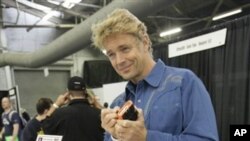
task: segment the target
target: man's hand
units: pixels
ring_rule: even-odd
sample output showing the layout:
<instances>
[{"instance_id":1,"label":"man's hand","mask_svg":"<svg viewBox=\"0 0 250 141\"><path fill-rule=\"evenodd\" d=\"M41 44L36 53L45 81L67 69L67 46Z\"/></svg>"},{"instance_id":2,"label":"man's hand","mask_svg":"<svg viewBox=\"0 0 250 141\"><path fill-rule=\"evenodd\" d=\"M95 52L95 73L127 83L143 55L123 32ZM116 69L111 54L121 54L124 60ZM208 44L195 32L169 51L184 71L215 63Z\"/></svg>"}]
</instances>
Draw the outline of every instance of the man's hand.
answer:
<instances>
[{"instance_id":1,"label":"man's hand","mask_svg":"<svg viewBox=\"0 0 250 141\"><path fill-rule=\"evenodd\" d=\"M67 92L63 94L58 96L57 100L55 102L56 105L59 106L59 107L64 105L68 103L69 101L69 93Z\"/></svg>"},{"instance_id":2,"label":"man's hand","mask_svg":"<svg viewBox=\"0 0 250 141\"><path fill-rule=\"evenodd\" d=\"M117 138L117 135L115 133L115 126L117 123L117 113L119 109L119 107L115 107L114 109L102 109L101 114L102 127L108 132L115 138Z\"/></svg>"},{"instance_id":3,"label":"man's hand","mask_svg":"<svg viewBox=\"0 0 250 141\"><path fill-rule=\"evenodd\" d=\"M18 136L12 136L10 140L11 141L15 141L17 137Z\"/></svg>"},{"instance_id":4,"label":"man's hand","mask_svg":"<svg viewBox=\"0 0 250 141\"><path fill-rule=\"evenodd\" d=\"M0 140L4 139L3 138L3 135L5 131L5 128L3 127L0 133Z\"/></svg>"},{"instance_id":5,"label":"man's hand","mask_svg":"<svg viewBox=\"0 0 250 141\"><path fill-rule=\"evenodd\" d=\"M141 109L137 109L138 111L138 119L136 121L124 120L117 120L117 124L115 125L115 129L112 130L116 132L115 134L118 136L116 136L119 141L146 141L147 130L144 124L144 120L143 113Z\"/></svg>"},{"instance_id":6,"label":"man's hand","mask_svg":"<svg viewBox=\"0 0 250 141\"><path fill-rule=\"evenodd\" d=\"M57 106L51 106L51 107L47 113L46 112L47 117L50 117L52 114L57 108L62 106L68 103L69 101L69 93L67 92L61 95L59 95L57 99L53 105L55 104Z\"/></svg>"}]
</instances>

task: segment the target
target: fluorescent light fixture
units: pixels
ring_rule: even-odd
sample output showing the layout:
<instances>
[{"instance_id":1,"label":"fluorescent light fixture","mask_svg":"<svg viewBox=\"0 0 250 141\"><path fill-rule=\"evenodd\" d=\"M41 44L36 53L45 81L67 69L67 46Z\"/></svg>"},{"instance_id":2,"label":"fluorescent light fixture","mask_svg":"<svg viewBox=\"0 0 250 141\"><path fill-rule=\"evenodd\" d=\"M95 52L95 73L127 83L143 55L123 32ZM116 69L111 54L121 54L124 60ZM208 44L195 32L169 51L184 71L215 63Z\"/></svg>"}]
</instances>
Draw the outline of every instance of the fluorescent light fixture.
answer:
<instances>
[{"instance_id":1,"label":"fluorescent light fixture","mask_svg":"<svg viewBox=\"0 0 250 141\"><path fill-rule=\"evenodd\" d=\"M76 5L73 3L79 3L82 1L80 0L67 0L61 5L64 6L66 8L70 9Z\"/></svg>"},{"instance_id":2,"label":"fluorescent light fixture","mask_svg":"<svg viewBox=\"0 0 250 141\"><path fill-rule=\"evenodd\" d=\"M58 5L61 3L59 1L51 0L47 0L48 2Z\"/></svg>"},{"instance_id":3,"label":"fluorescent light fixture","mask_svg":"<svg viewBox=\"0 0 250 141\"><path fill-rule=\"evenodd\" d=\"M53 16L52 13L53 12L49 13L42 18L42 21L46 21L47 20Z\"/></svg>"},{"instance_id":4,"label":"fluorescent light fixture","mask_svg":"<svg viewBox=\"0 0 250 141\"><path fill-rule=\"evenodd\" d=\"M33 8L36 9L40 10L46 13L49 13L52 9L48 7L42 5L36 4L36 3L25 0L17 0L17 2L21 3L28 6Z\"/></svg>"},{"instance_id":5,"label":"fluorescent light fixture","mask_svg":"<svg viewBox=\"0 0 250 141\"><path fill-rule=\"evenodd\" d=\"M80 0L64 0L66 1L59 0L55 1L57 0L47 0L48 2L58 5L61 3L62 3L62 6L66 8L70 9L75 6L75 4L79 3L82 1Z\"/></svg>"},{"instance_id":6,"label":"fluorescent light fixture","mask_svg":"<svg viewBox=\"0 0 250 141\"><path fill-rule=\"evenodd\" d=\"M164 32L162 32L160 33L160 37L162 37L173 34L183 31L182 30L181 28L175 28Z\"/></svg>"},{"instance_id":7,"label":"fluorescent light fixture","mask_svg":"<svg viewBox=\"0 0 250 141\"><path fill-rule=\"evenodd\" d=\"M72 28L76 26L76 24L59 24L58 26L61 28Z\"/></svg>"},{"instance_id":8,"label":"fluorescent light fixture","mask_svg":"<svg viewBox=\"0 0 250 141\"><path fill-rule=\"evenodd\" d=\"M43 21L47 20L53 16L58 17L62 14L58 11L52 11L52 9L48 7L38 4L36 4L36 3L25 0L18 0L16 1L32 8L42 11L48 15L46 15L42 18L42 22Z\"/></svg>"},{"instance_id":9,"label":"fluorescent light fixture","mask_svg":"<svg viewBox=\"0 0 250 141\"><path fill-rule=\"evenodd\" d=\"M58 12L56 11L52 11L46 15L42 18L40 22L42 21L46 21L53 16L57 16L58 14Z\"/></svg>"},{"instance_id":10,"label":"fluorescent light fixture","mask_svg":"<svg viewBox=\"0 0 250 141\"><path fill-rule=\"evenodd\" d=\"M242 12L242 9L239 9L235 10L221 14L218 15L212 18L214 19L211 20L215 21L223 18L237 14Z\"/></svg>"}]
</instances>

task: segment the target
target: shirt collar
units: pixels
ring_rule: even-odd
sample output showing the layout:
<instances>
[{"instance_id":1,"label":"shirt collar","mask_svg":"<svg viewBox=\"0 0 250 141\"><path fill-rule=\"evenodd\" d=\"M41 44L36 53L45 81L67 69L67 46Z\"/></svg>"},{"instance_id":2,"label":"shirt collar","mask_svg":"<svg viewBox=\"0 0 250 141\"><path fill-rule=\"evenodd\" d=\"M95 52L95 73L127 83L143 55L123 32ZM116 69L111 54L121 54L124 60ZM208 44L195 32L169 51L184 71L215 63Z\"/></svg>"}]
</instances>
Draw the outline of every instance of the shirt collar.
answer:
<instances>
[{"instance_id":1,"label":"shirt collar","mask_svg":"<svg viewBox=\"0 0 250 141\"><path fill-rule=\"evenodd\" d=\"M160 58L157 62L150 73L144 80L150 85L154 87L158 87L159 85L165 70L165 65Z\"/></svg>"},{"instance_id":2,"label":"shirt collar","mask_svg":"<svg viewBox=\"0 0 250 141\"><path fill-rule=\"evenodd\" d=\"M74 99L70 101L69 105L75 104L78 103L82 103L89 104L88 100L86 99Z\"/></svg>"},{"instance_id":3,"label":"shirt collar","mask_svg":"<svg viewBox=\"0 0 250 141\"><path fill-rule=\"evenodd\" d=\"M152 70L147 77L143 79L146 82L150 85L154 87L158 87L159 85L164 72L165 66L164 68L165 64L164 64L161 59L158 59L157 63L155 65ZM128 90L132 92L135 90L135 87L131 81L129 81L126 87L126 91Z\"/></svg>"}]
</instances>

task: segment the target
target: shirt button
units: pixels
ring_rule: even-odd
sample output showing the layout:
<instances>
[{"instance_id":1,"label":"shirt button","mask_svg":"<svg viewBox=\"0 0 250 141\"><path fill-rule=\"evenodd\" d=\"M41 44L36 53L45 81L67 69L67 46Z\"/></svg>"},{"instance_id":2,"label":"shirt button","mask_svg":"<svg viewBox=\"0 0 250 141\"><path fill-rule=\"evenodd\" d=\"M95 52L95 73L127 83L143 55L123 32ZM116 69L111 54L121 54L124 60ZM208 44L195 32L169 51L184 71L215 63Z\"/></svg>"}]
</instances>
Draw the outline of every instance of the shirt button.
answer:
<instances>
[{"instance_id":1,"label":"shirt button","mask_svg":"<svg viewBox=\"0 0 250 141\"><path fill-rule=\"evenodd\" d=\"M141 102L140 98L139 100L137 100L138 103L142 103Z\"/></svg>"}]
</instances>

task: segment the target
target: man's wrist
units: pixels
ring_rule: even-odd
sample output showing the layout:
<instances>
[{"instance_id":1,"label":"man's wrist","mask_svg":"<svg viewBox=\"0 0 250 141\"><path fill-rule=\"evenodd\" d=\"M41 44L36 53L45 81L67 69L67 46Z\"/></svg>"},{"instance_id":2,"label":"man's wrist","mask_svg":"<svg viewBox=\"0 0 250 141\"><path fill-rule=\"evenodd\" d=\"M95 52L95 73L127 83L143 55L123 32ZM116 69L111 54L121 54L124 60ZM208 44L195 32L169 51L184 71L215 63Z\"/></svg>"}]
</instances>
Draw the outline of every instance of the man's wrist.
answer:
<instances>
[{"instance_id":1,"label":"man's wrist","mask_svg":"<svg viewBox=\"0 0 250 141\"><path fill-rule=\"evenodd\" d=\"M52 106L57 109L58 108L60 107L55 103L54 102Z\"/></svg>"}]
</instances>

